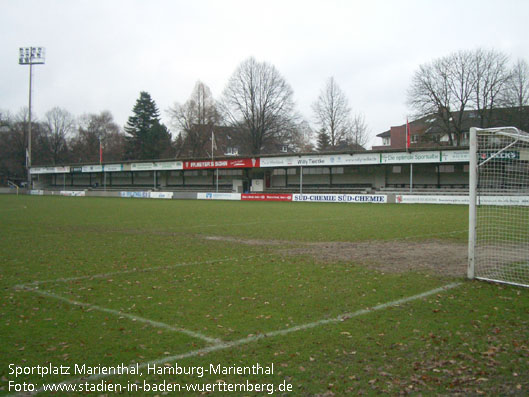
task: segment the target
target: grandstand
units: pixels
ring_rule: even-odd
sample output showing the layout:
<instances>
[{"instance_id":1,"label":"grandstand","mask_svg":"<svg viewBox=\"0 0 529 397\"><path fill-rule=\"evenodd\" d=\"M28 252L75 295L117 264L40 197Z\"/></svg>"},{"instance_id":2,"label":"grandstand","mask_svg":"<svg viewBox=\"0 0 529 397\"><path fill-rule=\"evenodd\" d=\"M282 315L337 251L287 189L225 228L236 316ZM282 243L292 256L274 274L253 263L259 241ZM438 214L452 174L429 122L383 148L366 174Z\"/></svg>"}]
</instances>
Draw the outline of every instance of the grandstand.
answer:
<instances>
[{"instance_id":1,"label":"grandstand","mask_svg":"<svg viewBox=\"0 0 529 397\"><path fill-rule=\"evenodd\" d=\"M435 192L466 193L468 189L468 148L444 150L388 151L318 154L280 155L251 158L222 158L214 160L176 160L137 161L107 164L66 165L48 167L32 167L33 189L46 190L88 190L92 191L141 190L184 192L212 191L217 192L323 193L424 192Z\"/></svg>"}]
</instances>

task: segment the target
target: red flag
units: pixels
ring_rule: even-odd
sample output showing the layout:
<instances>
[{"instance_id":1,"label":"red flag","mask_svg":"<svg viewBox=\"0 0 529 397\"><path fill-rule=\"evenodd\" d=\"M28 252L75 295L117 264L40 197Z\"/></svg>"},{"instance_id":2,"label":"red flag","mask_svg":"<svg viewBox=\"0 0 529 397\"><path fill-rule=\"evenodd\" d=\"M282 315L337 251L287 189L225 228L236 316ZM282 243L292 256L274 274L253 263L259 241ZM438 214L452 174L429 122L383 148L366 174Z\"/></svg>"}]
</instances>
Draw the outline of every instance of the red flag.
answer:
<instances>
[{"instance_id":1,"label":"red flag","mask_svg":"<svg viewBox=\"0 0 529 397\"><path fill-rule=\"evenodd\" d=\"M409 149L410 145L410 139L411 133L409 123L407 118L406 127L406 149Z\"/></svg>"}]
</instances>

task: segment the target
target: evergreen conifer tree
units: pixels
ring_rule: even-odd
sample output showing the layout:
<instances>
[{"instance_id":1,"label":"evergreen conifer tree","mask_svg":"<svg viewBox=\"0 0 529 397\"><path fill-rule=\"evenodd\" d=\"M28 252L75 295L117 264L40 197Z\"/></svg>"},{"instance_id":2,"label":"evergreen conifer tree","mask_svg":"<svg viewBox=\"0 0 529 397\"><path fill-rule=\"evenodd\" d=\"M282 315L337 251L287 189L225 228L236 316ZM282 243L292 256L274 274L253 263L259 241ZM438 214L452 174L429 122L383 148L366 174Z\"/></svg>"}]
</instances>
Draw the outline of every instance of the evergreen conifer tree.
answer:
<instances>
[{"instance_id":1,"label":"evergreen conifer tree","mask_svg":"<svg viewBox=\"0 0 529 397\"><path fill-rule=\"evenodd\" d=\"M128 121L124 129L127 134L126 155L127 159L136 159L140 160L149 159L158 159L164 156L172 155L171 138L169 131L160 120L159 110L149 93L142 91L133 109L133 116L129 117Z\"/></svg>"},{"instance_id":2,"label":"evergreen conifer tree","mask_svg":"<svg viewBox=\"0 0 529 397\"><path fill-rule=\"evenodd\" d=\"M317 141L317 150L320 151L324 151L329 149L330 143L330 138L328 134L323 130L318 134Z\"/></svg>"}]
</instances>

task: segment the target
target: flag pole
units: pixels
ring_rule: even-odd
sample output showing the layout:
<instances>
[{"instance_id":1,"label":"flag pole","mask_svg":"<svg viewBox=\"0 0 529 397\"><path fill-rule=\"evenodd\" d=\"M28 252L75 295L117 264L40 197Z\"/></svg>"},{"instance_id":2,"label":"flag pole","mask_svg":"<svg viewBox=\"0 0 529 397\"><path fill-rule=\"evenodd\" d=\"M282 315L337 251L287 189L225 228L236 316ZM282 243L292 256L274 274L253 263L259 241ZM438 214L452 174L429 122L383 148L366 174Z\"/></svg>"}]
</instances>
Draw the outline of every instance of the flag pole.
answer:
<instances>
[{"instance_id":1,"label":"flag pole","mask_svg":"<svg viewBox=\"0 0 529 397\"><path fill-rule=\"evenodd\" d=\"M406 124L406 152L409 153L410 144L411 138L411 132L408 119L407 117ZM411 158L410 161L410 180L409 185L410 185L409 189L411 194L413 191L413 164Z\"/></svg>"},{"instance_id":2,"label":"flag pole","mask_svg":"<svg viewBox=\"0 0 529 397\"><path fill-rule=\"evenodd\" d=\"M212 133L211 137L212 145L211 150L212 166L214 166L214 151L216 144L215 145L214 132L212 128L211 134ZM215 168L216 174L216 191L218 194L218 186L219 176L219 172L218 168Z\"/></svg>"}]
</instances>

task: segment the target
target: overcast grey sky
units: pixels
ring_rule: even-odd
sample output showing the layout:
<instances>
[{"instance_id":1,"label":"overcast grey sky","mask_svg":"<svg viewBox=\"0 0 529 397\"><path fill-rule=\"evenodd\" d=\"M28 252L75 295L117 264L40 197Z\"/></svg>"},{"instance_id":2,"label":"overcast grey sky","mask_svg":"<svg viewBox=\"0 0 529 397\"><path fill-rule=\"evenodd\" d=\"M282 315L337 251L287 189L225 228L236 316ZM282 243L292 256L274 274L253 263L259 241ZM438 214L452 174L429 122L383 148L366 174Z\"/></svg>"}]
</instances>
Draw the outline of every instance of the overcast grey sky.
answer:
<instances>
[{"instance_id":1,"label":"overcast grey sky","mask_svg":"<svg viewBox=\"0 0 529 397\"><path fill-rule=\"evenodd\" d=\"M65 108L75 115L110 110L119 125L125 125L140 91L148 91L156 102L166 123L166 109L175 102L186 102L196 81L201 80L210 87L214 96L219 99L230 76L241 62L251 56L274 65L293 88L298 111L312 124L311 104L315 101L327 78L332 76L347 95L353 110L364 114L372 136L403 123L410 112L406 105L406 92L413 74L421 64L461 49L492 48L505 52L514 59L523 58L529 61L529 41L526 27L529 14L529 0L416 0L317 1L305 0L210 0L0 0L0 109L15 113L28 103L28 66L18 66L18 47L43 45L46 49L46 65L34 67L34 111L38 118L54 106Z\"/></svg>"}]
</instances>

